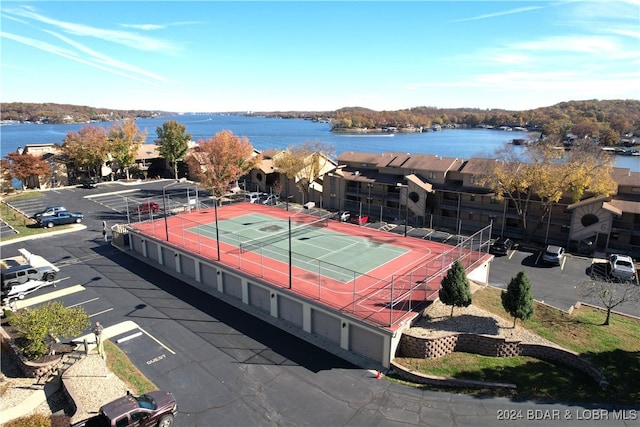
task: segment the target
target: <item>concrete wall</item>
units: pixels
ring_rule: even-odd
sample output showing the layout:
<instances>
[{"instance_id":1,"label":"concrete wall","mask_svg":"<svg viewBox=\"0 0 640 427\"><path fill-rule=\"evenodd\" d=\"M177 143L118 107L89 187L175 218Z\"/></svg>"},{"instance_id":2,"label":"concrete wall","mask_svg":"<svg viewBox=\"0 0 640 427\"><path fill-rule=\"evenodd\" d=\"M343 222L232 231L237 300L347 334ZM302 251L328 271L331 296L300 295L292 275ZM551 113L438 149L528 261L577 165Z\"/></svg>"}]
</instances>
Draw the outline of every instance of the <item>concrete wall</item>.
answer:
<instances>
[{"instance_id":1,"label":"concrete wall","mask_svg":"<svg viewBox=\"0 0 640 427\"><path fill-rule=\"evenodd\" d=\"M121 230L118 233L127 233L128 239L114 234L113 244L125 252L195 287L240 309L360 366L368 369L389 368L400 339L400 333L384 329L325 306L313 300L309 300L288 290L274 286L233 268L165 244L165 241L156 240L144 235Z\"/></svg>"}]
</instances>

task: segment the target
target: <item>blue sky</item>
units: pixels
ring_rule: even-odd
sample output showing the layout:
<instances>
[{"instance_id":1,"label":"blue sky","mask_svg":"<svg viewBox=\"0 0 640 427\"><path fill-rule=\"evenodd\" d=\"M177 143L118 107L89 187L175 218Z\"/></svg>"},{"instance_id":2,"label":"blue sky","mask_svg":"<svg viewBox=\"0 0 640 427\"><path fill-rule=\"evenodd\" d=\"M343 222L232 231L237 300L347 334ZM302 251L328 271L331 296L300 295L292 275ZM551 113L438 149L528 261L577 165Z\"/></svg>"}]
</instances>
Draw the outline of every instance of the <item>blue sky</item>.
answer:
<instances>
[{"instance_id":1,"label":"blue sky","mask_svg":"<svg viewBox=\"0 0 640 427\"><path fill-rule=\"evenodd\" d=\"M0 56L2 102L50 102L120 109L152 109L181 112L333 110L352 105L379 110L395 110L419 106L497 108L520 110L547 106L564 101L590 99L640 99L640 1L520 1L307 2L123 1L95 2L18 1L4 0L1 4Z\"/></svg>"}]
</instances>

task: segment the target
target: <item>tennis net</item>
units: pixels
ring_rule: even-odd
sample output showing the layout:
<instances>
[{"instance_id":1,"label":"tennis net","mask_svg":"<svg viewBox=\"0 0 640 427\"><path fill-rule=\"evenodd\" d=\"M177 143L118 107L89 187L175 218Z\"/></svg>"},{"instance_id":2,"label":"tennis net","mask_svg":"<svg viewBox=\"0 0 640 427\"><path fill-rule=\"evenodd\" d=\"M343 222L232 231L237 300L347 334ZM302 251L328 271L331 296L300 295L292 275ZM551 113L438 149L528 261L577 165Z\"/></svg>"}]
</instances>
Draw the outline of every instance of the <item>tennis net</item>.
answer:
<instances>
[{"instance_id":1,"label":"tennis net","mask_svg":"<svg viewBox=\"0 0 640 427\"><path fill-rule=\"evenodd\" d=\"M257 251L265 246L272 245L280 241L287 240L291 235L291 237L307 233L317 228L323 228L327 226L329 219L327 218L315 219L308 222L305 220L296 219L295 224L292 221L290 229L283 232L276 233L266 237L249 240L240 243L240 253L248 251Z\"/></svg>"}]
</instances>

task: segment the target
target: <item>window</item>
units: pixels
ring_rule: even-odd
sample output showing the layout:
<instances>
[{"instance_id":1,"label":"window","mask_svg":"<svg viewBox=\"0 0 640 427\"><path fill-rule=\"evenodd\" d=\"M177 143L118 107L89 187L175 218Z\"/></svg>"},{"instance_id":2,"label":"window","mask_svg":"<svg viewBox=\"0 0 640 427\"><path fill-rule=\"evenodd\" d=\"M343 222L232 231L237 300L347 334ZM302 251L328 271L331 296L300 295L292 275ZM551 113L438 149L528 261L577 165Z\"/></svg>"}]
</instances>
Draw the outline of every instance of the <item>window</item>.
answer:
<instances>
[{"instance_id":1,"label":"window","mask_svg":"<svg viewBox=\"0 0 640 427\"><path fill-rule=\"evenodd\" d=\"M129 424L128 418L125 414L125 416L117 420L116 421L115 425L117 426L115 427L127 427Z\"/></svg>"},{"instance_id":2,"label":"window","mask_svg":"<svg viewBox=\"0 0 640 427\"><path fill-rule=\"evenodd\" d=\"M581 217L581 222L584 227L588 227L599 222L599 220L597 216L593 214L590 213L585 215Z\"/></svg>"}]
</instances>

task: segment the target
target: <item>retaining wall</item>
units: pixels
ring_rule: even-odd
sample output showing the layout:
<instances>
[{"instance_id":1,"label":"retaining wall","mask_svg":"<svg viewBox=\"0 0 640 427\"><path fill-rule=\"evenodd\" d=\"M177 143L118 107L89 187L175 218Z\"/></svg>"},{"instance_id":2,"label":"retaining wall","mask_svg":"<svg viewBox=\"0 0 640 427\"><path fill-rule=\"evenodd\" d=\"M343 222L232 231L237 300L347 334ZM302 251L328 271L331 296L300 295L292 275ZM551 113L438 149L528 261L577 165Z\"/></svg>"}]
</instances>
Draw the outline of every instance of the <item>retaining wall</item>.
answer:
<instances>
[{"instance_id":1,"label":"retaining wall","mask_svg":"<svg viewBox=\"0 0 640 427\"><path fill-rule=\"evenodd\" d=\"M454 333L449 335L437 337L423 337L415 336L405 332L401 338L397 355L401 357L422 358L439 358L450 354L455 351L472 353L486 356L501 357L528 356L547 361L561 364L578 369L586 373L594 379L602 389L606 390L608 383L603 373L593 364L576 353L559 347L523 342L515 340L511 341L501 337L463 333ZM399 370L397 374L413 378L418 374L409 370L396 363L393 368ZM437 377L430 377L430 382Z\"/></svg>"}]
</instances>

